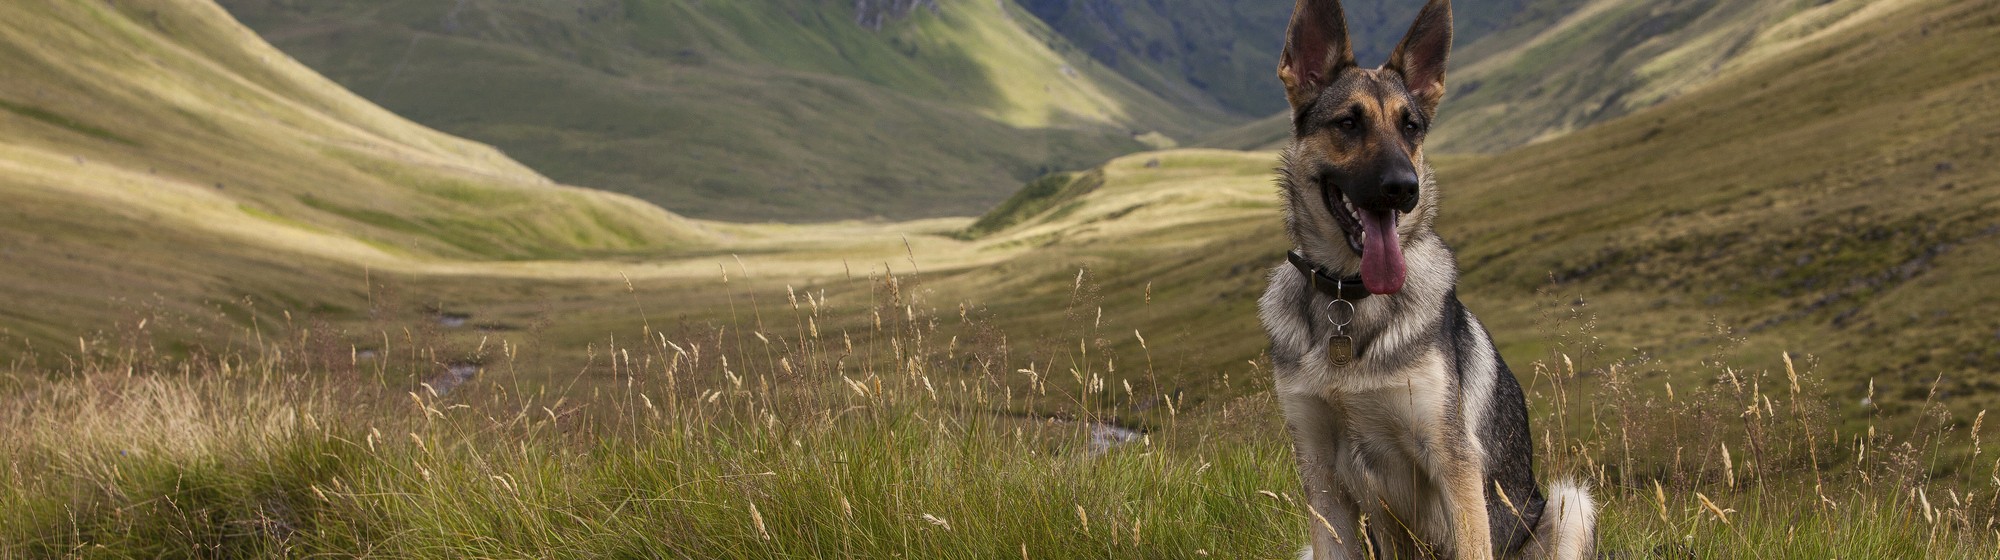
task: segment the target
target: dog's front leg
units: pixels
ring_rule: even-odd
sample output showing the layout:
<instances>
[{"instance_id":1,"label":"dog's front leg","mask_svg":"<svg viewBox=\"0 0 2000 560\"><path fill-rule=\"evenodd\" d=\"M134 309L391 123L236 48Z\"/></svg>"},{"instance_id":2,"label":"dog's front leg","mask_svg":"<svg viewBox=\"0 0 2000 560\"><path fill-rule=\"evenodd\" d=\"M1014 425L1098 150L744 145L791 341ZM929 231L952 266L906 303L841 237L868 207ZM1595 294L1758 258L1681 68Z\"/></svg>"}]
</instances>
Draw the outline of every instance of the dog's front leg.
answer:
<instances>
[{"instance_id":1,"label":"dog's front leg","mask_svg":"<svg viewBox=\"0 0 2000 560\"><path fill-rule=\"evenodd\" d=\"M1491 560L1494 555L1487 502L1483 485L1485 471L1482 457L1469 441L1465 444L1444 446L1447 450L1438 457L1441 464L1434 465L1435 482L1443 491L1444 506L1450 518L1453 557L1459 560ZM1452 434L1453 437L1469 437L1463 434Z\"/></svg>"},{"instance_id":2,"label":"dog's front leg","mask_svg":"<svg viewBox=\"0 0 2000 560\"><path fill-rule=\"evenodd\" d=\"M1340 427L1338 419L1328 402L1317 395L1289 395L1280 397L1288 429L1291 434L1308 507L1308 523L1310 527L1312 560L1340 560L1366 558L1366 554L1356 533L1357 513L1352 497L1339 478L1335 469L1339 448Z\"/></svg>"}]
</instances>

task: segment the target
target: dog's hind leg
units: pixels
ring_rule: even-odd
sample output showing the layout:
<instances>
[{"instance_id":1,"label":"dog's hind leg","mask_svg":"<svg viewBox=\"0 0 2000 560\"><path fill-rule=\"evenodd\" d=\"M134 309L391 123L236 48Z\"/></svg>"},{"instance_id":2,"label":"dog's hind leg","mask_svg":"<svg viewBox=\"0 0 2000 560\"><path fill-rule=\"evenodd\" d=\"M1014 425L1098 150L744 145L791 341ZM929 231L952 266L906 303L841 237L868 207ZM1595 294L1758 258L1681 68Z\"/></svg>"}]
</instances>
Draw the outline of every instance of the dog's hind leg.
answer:
<instances>
[{"instance_id":1,"label":"dog's hind leg","mask_svg":"<svg viewBox=\"0 0 2000 560\"><path fill-rule=\"evenodd\" d=\"M1596 507L1589 490L1572 480L1561 480L1552 484L1549 488L1546 508L1520 556L1525 559L1544 560L1582 560L1594 557L1596 545Z\"/></svg>"}]
</instances>

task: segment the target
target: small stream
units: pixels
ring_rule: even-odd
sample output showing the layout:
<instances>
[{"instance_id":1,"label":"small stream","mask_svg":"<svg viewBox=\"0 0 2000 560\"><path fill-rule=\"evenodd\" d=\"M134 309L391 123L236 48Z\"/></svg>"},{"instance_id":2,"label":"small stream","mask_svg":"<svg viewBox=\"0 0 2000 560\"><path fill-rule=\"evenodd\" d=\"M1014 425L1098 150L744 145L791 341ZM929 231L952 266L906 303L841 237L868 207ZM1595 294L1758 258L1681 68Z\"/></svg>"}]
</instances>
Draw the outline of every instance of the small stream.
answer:
<instances>
[{"instance_id":1,"label":"small stream","mask_svg":"<svg viewBox=\"0 0 2000 560\"><path fill-rule=\"evenodd\" d=\"M1109 452L1116 447L1141 441L1145 437L1143 432L1106 423L1095 422L1090 424L1089 447L1091 455L1101 455Z\"/></svg>"},{"instance_id":2,"label":"small stream","mask_svg":"<svg viewBox=\"0 0 2000 560\"><path fill-rule=\"evenodd\" d=\"M437 396L441 397L449 394L452 390L477 376L481 368L480 364L473 362L454 362L447 365L444 371L429 378L425 382Z\"/></svg>"}]
</instances>

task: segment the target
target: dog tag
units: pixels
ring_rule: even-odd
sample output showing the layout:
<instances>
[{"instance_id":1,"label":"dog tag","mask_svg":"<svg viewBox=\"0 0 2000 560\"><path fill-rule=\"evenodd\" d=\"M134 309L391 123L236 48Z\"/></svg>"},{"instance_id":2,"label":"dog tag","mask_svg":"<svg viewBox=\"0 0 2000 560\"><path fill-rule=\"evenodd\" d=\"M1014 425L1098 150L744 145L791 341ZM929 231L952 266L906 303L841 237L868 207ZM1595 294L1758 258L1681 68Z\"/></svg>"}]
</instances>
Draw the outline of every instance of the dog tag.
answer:
<instances>
[{"instance_id":1,"label":"dog tag","mask_svg":"<svg viewBox=\"0 0 2000 560\"><path fill-rule=\"evenodd\" d=\"M1337 368L1345 368L1352 364L1355 357L1353 338L1344 334L1331 336L1328 341L1327 352L1327 361L1330 366Z\"/></svg>"}]
</instances>

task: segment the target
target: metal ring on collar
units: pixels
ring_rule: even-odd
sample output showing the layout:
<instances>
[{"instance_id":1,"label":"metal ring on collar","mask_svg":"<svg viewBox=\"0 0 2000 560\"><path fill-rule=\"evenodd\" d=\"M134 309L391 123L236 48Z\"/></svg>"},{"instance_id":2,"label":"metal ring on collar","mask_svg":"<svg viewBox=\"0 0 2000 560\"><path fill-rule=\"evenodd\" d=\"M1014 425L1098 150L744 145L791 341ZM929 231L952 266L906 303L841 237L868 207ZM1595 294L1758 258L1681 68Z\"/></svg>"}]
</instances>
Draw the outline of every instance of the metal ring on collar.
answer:
<instances>
[{"instance_id":1,"label":"metal ring on collar","mask_svg":"<svg viewBox=\"0 0 2000 560\"><path fill-rule=\"evenodd\" d=\"M1337 327L1344 327L1350 325L1356 313L1356 309L1352 303L1344 299L1336 299L1329 302L1325 311L1326 319ZM1336 305L1344 307L1344 311L1341 315L1341 319L1335 319L1335 311Z\"/></svg>"}]
</instances>

